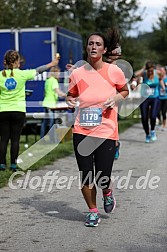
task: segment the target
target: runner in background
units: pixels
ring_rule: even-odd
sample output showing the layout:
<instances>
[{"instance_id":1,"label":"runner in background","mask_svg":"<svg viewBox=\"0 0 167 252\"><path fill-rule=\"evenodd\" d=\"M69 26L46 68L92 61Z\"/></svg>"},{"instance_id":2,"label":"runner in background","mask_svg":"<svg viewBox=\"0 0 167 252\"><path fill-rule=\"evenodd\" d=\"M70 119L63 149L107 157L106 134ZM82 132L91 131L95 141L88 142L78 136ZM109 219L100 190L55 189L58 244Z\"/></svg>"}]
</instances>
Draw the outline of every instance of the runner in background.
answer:
<instances>
[{"instance_id":1,"label":"runner in background","mask_svg":"<svg viewBox=\"0 0 167 252\"><path fill-rule=\"evenodd\" d=\"M146 135L145 139L145 142L148 143L153 142L157 140L156 132L155 131L156 120L159 109L159 85L161 85L163 90L165 89L164 84L159 72L155 69L155 65L150 61L148 61L145 66L145 67L140 70L135 72L135 76L139 78L140 77L142 77L144 86L143 84L141 87L141 95L146 98L142 104L140 105L142 124ZM149 123L150 121L150 125L149 127ZM148 87L150 88L145 88Z\"/></svg>"},{"instance_id":2,"label":"runner in background","mask_svg":"<svg viewBox=\"0 0 167 252\"><path fill-rule=\"evenodd\" d=\"M161 78L163 79L165 86L165 91L160 85L159 90L160 107L157 117L159 119L159 123L161 126L160 130L165 131L167 130L166 126L167 126L166 122L167 106L167 69L165 67L161 67L160 72L161 70Z\"/></svg>"}]
</instances>

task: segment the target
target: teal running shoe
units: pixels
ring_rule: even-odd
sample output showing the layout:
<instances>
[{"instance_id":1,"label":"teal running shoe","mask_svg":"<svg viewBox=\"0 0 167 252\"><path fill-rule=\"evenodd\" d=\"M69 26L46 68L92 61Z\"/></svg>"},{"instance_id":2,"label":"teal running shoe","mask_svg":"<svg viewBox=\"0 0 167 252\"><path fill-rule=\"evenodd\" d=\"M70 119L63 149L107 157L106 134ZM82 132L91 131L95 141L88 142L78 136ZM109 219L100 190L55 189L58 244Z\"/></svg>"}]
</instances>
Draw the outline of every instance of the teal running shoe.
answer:
<instances>
[{"instance_id":1,"label":"teal running shoe","mask_svg":"<svg viewBox=\"0 0 167 252\"><path fill-rule=\"evenodd\" d=\"M151 141L153 141L153 142L157 140L157 137L155 131L151 131Z\"/></svg>"},{"instance_id":2,"label":"teal running shoe","mask_svg":"<svg viewBox=\"0 0 167 252\"><path fill-rule=\"evenodd\" d=\"M17 165L15 164L11 164L10 169L12 172L16 172L17 170Z\"/></svg>"},{"instance_id":3,"label":"teal running shoe","mask_svg":"<svg viewBox=\"0 0 167 252\"><path fill-rule=\"evenodd\" d=\"M99 216L98 213L93 212L89 212L91 213L88 213L86 217L85 226L90 227L97 227L100 221L101 221Z\"/></svg>"},{"instance_id":4,"label":"teal running shoe","mask_svg":"<svg viewBox=\"0 0 167 252\"><path fill-rule=\"evenodd\" d=\"M151 142L151 138L150 135L146 135L145 143L150 143Z\"/></svg>"},{"instance_id":5,"label":"teal running shoe","mask_svg":"<svg viewBox=\"0 0 167 252\"><path fill-rule=\"evenodd\" d=\"M0 171L4 171L6 169L6 165L4 164L0 164Z\"/></svg>"},{"instance_id":6,"label":"teal running shoe","mask_svg":"<svg viewBox=\"0 0 167 252\"><path fill-rule=\"evenodd\" d=\"M120 142L118 140L118 144L115 149L115 154L114 158L116 161L119 157L119 152L120 146Z\"/></svg>"},{"instance_id":7,"label":"teal running shoe","mask_svg":"<svg viewBox=\"0 0 167 252\"><path fill-rule=\"evenodd\" d=\"M104 211L107 213L108 213L112 212L115 208L116 206L116 202L113 192L110 192L112 193L108 196L104 196L103 194L104 207Z\"/></svg>"}]
</instances>

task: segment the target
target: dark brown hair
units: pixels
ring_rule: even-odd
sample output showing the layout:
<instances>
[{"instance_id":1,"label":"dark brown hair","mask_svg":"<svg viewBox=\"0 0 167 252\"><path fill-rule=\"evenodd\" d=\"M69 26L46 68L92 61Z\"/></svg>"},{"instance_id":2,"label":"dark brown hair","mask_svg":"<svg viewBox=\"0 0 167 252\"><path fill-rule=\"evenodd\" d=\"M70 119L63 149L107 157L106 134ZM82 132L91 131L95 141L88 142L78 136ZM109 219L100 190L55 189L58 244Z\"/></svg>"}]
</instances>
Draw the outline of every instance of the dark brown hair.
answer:
<instances>
[{"instance_id":1,"label":"dark brown hair","mask_svg":"<svg viewBox=\"0 0 167 252\"><path fill-rule=\"evenodd\" d=\"M152 61L148 61L145 66L146 70L151 69L149 68L154 68L155 66L153 62Z\"/></svg>"},{"instance_id":2,"label":"dark brown hair","mask_svg":"<svg viewBox=\"0 0 167 252\"><path fill-rule=\"evenodd\" d=\"M6 73L5 69L11 69L11 73L10 76L14 76L13 73L13 67L15 62L19 60L20 56L18 52L14 50L9 50L5 53L4 58L4 68L6 68L2 71L2 75L5 77L7 76Z\"/></svg>"},{"instance_id":3,"label":"dark brown hair","mask_svg":"<svg viewBox=\"0 0 167 252\"><path fill-rule=\"evenodd\" d=\"M107 56L112 54L110 53L115 49L120 46L120 34L117 28L115 27L111 28L108 28L106 33L107 43L107 51L105 55Z\"/></svg>"},{"instance_id":4,"label":"dark brown hair","mask_svg":"<svg viewBox=\"0 0 167 252\"><path fill-rule=\"evenodd\" d=\"M86 47L88 45L88 41L91 36L96 35L102 38L104 43L104 48L107 47L107 39L106 38L102 33L98 32L93 32L95 33L92 33L87 37L86 42Z\"/></svg>"}]
</instances>

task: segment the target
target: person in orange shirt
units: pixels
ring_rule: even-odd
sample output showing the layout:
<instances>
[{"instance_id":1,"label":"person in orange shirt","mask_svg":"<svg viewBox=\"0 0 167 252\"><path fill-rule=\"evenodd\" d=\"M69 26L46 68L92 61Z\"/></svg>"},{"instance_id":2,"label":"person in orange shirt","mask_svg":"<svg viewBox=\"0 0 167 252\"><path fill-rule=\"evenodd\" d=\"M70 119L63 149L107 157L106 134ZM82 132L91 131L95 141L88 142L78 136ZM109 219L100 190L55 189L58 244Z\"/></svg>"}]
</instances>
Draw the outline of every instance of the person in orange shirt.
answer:
<instances>
[{"instance_id":1,"label":"person in orange shirt","mask_svg":"<svg viewBox=\"0 0 167 252\"><path fill-rule=\"evenodd\" d=\"M107 38L100 33L95 32L89 35L86 42L87 60L88 62L82 66L72 71L69 81L69 91L66 100L67 104L72 108L76 106L79 100L79 107L73 130L73 141L75 154L80 173L82 186L81 190L85 200L89 209L89 212L86 218L85 226L98 226L100 219L96 201L97 186L103 190L104 209L106 213L110 213L115 207L116 203L111 186L111 174L115 152L115 143L118 137L117 106L119 102L127 96L129 91L126 82L124 74L120 68L113 64L109 64L103 61L103 56L107 51Z\"/></svg>"},{"instance_id":2,"label":"person in orange shirt","mask_svg":"<svg viewBox=\"0 0 167 252\"><path fill-rule=\"evenodd\" d=\"M122 52L120 44L120 36L119 31L115 28L109 28L108 30L107 28L108 42L108 49L105 55L106 59L105 61L110 64L116 64L116 60L118 60L121 56ZM119 156L120 145L120 141L116 140L115 157L115 158L113 159L118 160ZM75 65L69 64L67 64L66 67L66 69L71 71L76 68Z\"/></svg>"}]
</instances>

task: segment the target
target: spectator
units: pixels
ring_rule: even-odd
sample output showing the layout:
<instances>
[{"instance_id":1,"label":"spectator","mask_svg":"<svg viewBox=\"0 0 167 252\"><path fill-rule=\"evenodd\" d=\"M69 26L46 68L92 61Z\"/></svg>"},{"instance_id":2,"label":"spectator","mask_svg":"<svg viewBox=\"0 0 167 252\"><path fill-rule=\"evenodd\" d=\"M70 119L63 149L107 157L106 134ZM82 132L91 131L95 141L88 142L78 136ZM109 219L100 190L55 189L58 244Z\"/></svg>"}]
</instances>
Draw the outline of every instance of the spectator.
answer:
<instances>
[{"instance_id":1,"label":"spectator","mask_svg":"<svg viewBox=\"0 0 167 252\"><path fill-rule=\"evenodd\" d=\"M56 104L58 99L58 95L60 97L66 97L66 93L60 90L58 80L59 80L60 70L58 66L51 68L47 78L45 82L44 91L44 96L43 105L46 119L45 117L43 120L41 126L41 130L40 135L42 139L45 136L47 127L49 124L49 130L52 129L50 132L50 143L56 143L57 138L56 137L56 133L53 127L55 119L55 112Z\"/></svg>"},{"instance_id":2,"label":"spectator","mask_svg":"<svg viewBox=\"0 0 167 252\"><path fill-rule=\"evenodd\" d=\"M14 50L8 50L4 56L4 70L0 71L0 170L6 170L6 159L7 147L9 140L11 140L10 155L10 169L15 172L17 168L17 159L19 151L19 142L21 133L25 120L26 105L25 98L25 87L26 81L34 79L35 75L39 74L58 64L58 60L56 59L46 65L41 66L31 70L20 70L20 56L18 52Z\"/></svg>"}]
</instances>

